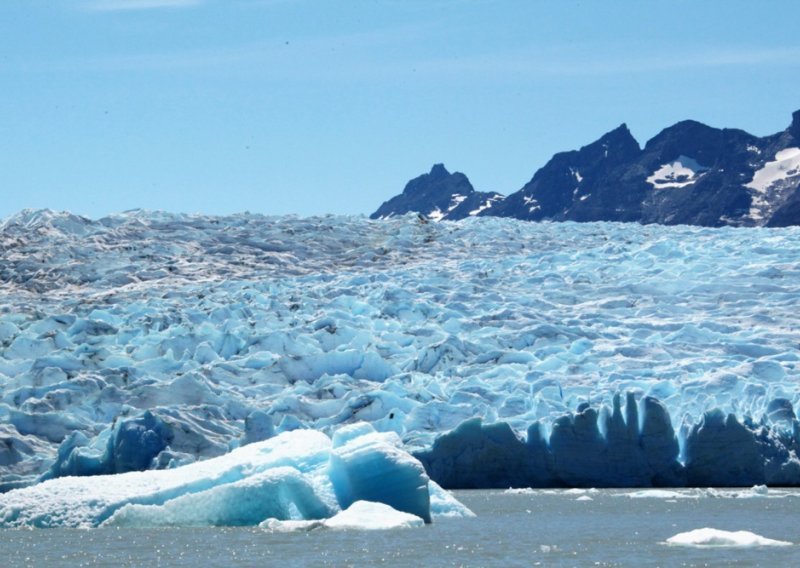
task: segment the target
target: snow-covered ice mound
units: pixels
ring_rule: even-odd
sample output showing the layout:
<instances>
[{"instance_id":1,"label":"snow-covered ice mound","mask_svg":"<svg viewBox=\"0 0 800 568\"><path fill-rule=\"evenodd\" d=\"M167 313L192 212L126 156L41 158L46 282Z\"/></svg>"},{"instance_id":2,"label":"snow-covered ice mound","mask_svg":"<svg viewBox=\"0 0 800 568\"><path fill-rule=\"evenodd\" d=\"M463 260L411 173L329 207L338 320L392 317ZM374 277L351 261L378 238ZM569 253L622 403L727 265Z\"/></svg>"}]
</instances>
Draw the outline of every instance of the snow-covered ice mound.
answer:
<instances>
[{"instance_id":1,"label":"snow-covered ice mound","mask_svg":"<svg viewBox=\"0 0 800 568\"><path fill-rule=\"evenodd\" d=\"M483 455L497 447L516 449L514 439L527 433L527 464L554 463L535 475L552 484L598 484L574 456L585 449L601 472L618 472L615 464L627 455L643 473L633 475L629 466L611 482L674 483L673 461L694 463L693 484L715 483L714 473L743 441L753 450L723 473L723 482L748 485L798 480L794 409L800 397L798 362L800 295L800 230L673 227L604 223L529 223L493 217L431 224L410 216L375 222L355 217L266 217L248 214L219 217L134 211L97 220L48 211L25 211L0 224L0 491L64 475L101 475L191 463L301 427L333 434L341 425L365 420L381 431L394 431L413 452L428 452L439 436L472 419L508 425L477 436L472 422L462 432L481 442ZM620 394L625 408L615 415L614 396ZM459 462L440 452L440 465ZM630 421L636 404L641 425ZM753 470L741 460L761 461ZM726 452L712 451L723 440Z\"/></svg>"},{"instance_id":2,"label":"snow-covered ice mound","mask_svg":"<svg viewBox=\"0 0 800 568\"><path fill-rule=\"evenodd\" d=\"M748 531L727 531L710 528L703 528L681 533L667 539L667 543L672 545L693 546L749 547L764 546L790 546L792 542L770 539Z\"/></svg>"},{"instance_id":3,"label":"snow-covered ice mound","mask_svg":"<svg viewBox=\"0 0 800 568\"><path fill-rule=\"evenodd\" d=\"M388 528L419 525L437 516L472 516L471 512L428 479L420 463L401 449L397 435L375 432L368 424L355 424L343 428L332 440L322 433L310 430L298 430L240 448L222 456L172 469L89 477L62 477L0 495L0 527L32 526L36 527L161 526L253 526L269 520L295 522L321 520L330 528Z\"/></svg>"},{"instance_id":4,"label":"snow-covered ice mound","mask_svg":"<svg viewBox=\"0 0 800 568\"><path fill-rule=\"evenodd\" d=\"M309 520L300 521L294 520L283 521L272 518L262 522L259 526L274 532L288 532L307 531L322 528L341 530L386 530L402 528L413 528L423 526L424 522L420 517L399 511L385 504L366 501L358 501L329 519L319 521Z\"/></svg>"}]
</instances>

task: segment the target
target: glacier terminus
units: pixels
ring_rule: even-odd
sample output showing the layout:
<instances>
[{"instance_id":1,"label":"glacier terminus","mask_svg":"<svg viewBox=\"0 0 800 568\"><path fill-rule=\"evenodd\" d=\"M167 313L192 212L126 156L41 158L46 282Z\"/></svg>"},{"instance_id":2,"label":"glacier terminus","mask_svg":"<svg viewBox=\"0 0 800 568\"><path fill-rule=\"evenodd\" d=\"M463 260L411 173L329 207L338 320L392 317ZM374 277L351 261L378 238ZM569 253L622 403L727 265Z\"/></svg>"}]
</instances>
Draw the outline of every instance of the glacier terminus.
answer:
<instances>
[{"instance_id":1,"label":"glacier terminus","mask_svg":"<svg viewBox=\"0 0 800 568\"><path fill-rule=\"evenodd\" d=\"M69 525L180 523L262 524L335 518L357 502L379 502L425 522L443 513L467 514L439 488L719 486L800 485L800 427L796 415L800 353L800 228L664 226L598 222L535 223L485 216L435 223L411 213L375 222L362 217L269 217L244 213L224 217L133 211L93 220L67 213L25 210L0 223L0 525ZM238 518L224 507L267 486L280 488L281 498ZM115 480L123 473L139 490L115 489L101 500L92 492L91 475ZM378 494L366 471L394 471L403 490L392 496ZM202 492L220 505L198 516L193 497ZM48 511L20 509L47 494L56 497Z\"/></svg>"}]
</instances>

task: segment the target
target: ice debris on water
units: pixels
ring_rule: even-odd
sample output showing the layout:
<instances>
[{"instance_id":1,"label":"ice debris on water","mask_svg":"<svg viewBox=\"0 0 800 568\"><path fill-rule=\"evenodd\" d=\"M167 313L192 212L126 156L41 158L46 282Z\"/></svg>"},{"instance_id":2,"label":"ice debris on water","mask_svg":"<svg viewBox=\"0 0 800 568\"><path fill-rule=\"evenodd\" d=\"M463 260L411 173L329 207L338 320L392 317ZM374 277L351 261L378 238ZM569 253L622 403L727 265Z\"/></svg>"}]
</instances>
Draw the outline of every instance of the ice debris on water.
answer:
<instances>
[{"instance_id":1,"label":"ice debris on water","mask_svg":"<svg viewBox=\"0 0 800 568\"><path fill-rule=\"evenodd\" d=\"M770 539L748 531L728 531L710 528L702 528L678 534L667 539L666 543L671 545L694 546L745 547L768 546L791 546L792 542Z\"/></svg>"},{"instance_id":2,"label":"ice debris on water","mask_svg":"<svg viewBox=\"0 0 800 568\"><path fill-rule=\"evenodd\" d=\"M396 433L440 482L454 486L742 485L799 483L797 419L800 286L800 229L723 229L604 223L528 223L496 218L476 218L457 223L425 223L413 215L374 222L358 217L268 217L246 214L221 217L134 211L94 220L45 210L21 212L0 222L0 491L70 475L97 475L179 467L299 429L313 429L332 435L343 425L367 420L379 431Z\"/></svg>"},{"instance_id":3,"label":"ice debris on water","mask_svg":"<svg viewBox=\"0 0 800 568\"><path fill-rule=\"evenodd\" d=\"M438 517L472 516L471 512L428 478L419 462L403 450L397 434L376 432L369 424L353 424L342 428L333 440L322 433L311 430L299 430L283 433L266 441L251 443L222 456L176 468L93 477L62 477L0 495L0 527L86 527L109 526L140 527L173 526L252 526L280 521L319 521L329 528L387 528L419 525Z\"/></svg>"},{"instance_id":4,"label":"ice debris on water","mask_svg":"<svg viewBox=\"0 0 800 568\"><path fill-rule=\"evenodd\" d=\"M273 532L287 532L306 531L321 528L340 530L384 530L402 528L411 528L423 526L425 522L419 517L406 513L398 511L385 504L366 501L357 501L349 507L329 519L318 521L310 520L298 521L294 520L284 521L272 518L262 522L258 525Z\"/></svg>"}]
</instances>

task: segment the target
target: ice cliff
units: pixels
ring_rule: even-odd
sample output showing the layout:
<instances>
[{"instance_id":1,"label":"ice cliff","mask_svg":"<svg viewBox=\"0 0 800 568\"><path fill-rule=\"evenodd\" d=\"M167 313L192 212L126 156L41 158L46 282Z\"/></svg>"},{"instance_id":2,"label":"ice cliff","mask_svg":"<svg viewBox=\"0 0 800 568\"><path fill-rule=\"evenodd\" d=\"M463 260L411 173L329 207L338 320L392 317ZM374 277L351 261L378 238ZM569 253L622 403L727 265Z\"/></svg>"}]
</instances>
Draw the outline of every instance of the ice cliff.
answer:
<instances>
[{"instance_id":1,"label":"ice cliff","mask_svg":"<svg viewBox=\"0 0 800 568\"><path fill-rule=\"evenodd\" d=\"M375 222L359 217L278 218L247 214L219 217L136 211L95 220L52 211L24 211L0 223L0 491L73 475L108 475L148 469L169 469L220 456L294 430L311 429L333 436L344 425L366 420L380 432L393 432L422 460L432 478L450 486L799 484L797 434L800 256L799 229L663 227L608 223L530 223L482 216L457 223L430 223L411 215ZM356 491L347 499L371 501Z\"/></svg>"}]
</instances>

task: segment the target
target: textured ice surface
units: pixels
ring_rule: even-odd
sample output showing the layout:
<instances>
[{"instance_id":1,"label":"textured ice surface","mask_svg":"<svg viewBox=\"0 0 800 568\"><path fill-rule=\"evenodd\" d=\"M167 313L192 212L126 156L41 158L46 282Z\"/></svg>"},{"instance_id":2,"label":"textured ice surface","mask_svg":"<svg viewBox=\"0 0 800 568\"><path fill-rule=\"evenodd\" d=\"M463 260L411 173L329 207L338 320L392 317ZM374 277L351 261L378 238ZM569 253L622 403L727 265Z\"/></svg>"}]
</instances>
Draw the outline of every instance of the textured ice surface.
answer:
<instances>
[{"instance_id":1,"label":"textured ice surface","mask_svg":"<svg viewBox=\"0 0 800 568\"><path fill-rule=\"evenodd\" d=\"M431 509L428 479L420 463L399 447L400 441L394 433L377 433L367 424L356 424L342 428L346 441L330 439L322 433L310 430L287 432L266 441L249 444L223 456L172 469L89 477L62 477L0 495L0 526L71 527L120 526L133 527L176 526L252 526L268 521L310 521L329 519L323 524L332 528L391 528L397 526L413 526L431 521L432 516L471 516L470 512L434 484L437 506ZM373 503L353 498L367 494Z\"/></svg>"},{"instance_id":2,"label":"textured ice surface","mask_svg":"<svg viewBox=\"0 0 800 568\"><path fill-rule=\"evenodd\" d=\"M565 474L554 482L594 484L574 452L583 452L595 471L617 481L667 479L677 446L679 462L694 461L694 481L704 483L722 464L734 467L725 477L747 486L767 481L741 460L760 458L774 480L797 474L793 407L797 405L800 285L800 230L673 227L621 224L527 223L506 219L476 218L457 223L425 223L412 215L378 222L346 217L297 218L238 215L223 217L134 212L94 220L50 211L25 211L0 223L0 487L5 490L43 477L175 467L301 427L333 434L340 426L363 419L381 431L396 432L411 450L429 450L437 436L477 417L489 428L481 455L535 464L558 458L553 469L535 469L548 482L553 471ZM519 436L531 452L514 458L507 450ZM480 446L485 434L468 425L465 432ZM792 432L780 448L772 442L779 432ZM727 415L752 421L742 430ZM638 468L613 466L628 456ZM614 407L614 395L623 395L618 415ZM722 441L727 452L708 453ZM665 429L666 417L677 439Z\"/></svg>"},{"instance_id":3,"label":"textured ice surface","mask_svg":"<svg viewBox=\"0 0 800 568\"><path fill-rule=\"evenodd\" d=\"M791 546L791 542L777 540L766 538L748 531L727 531L710 528L704 528L682 533L669 538L666 542L673 545L694 546L727 546L742 547L765 546Z\"/></svg>"}]
</instances>

